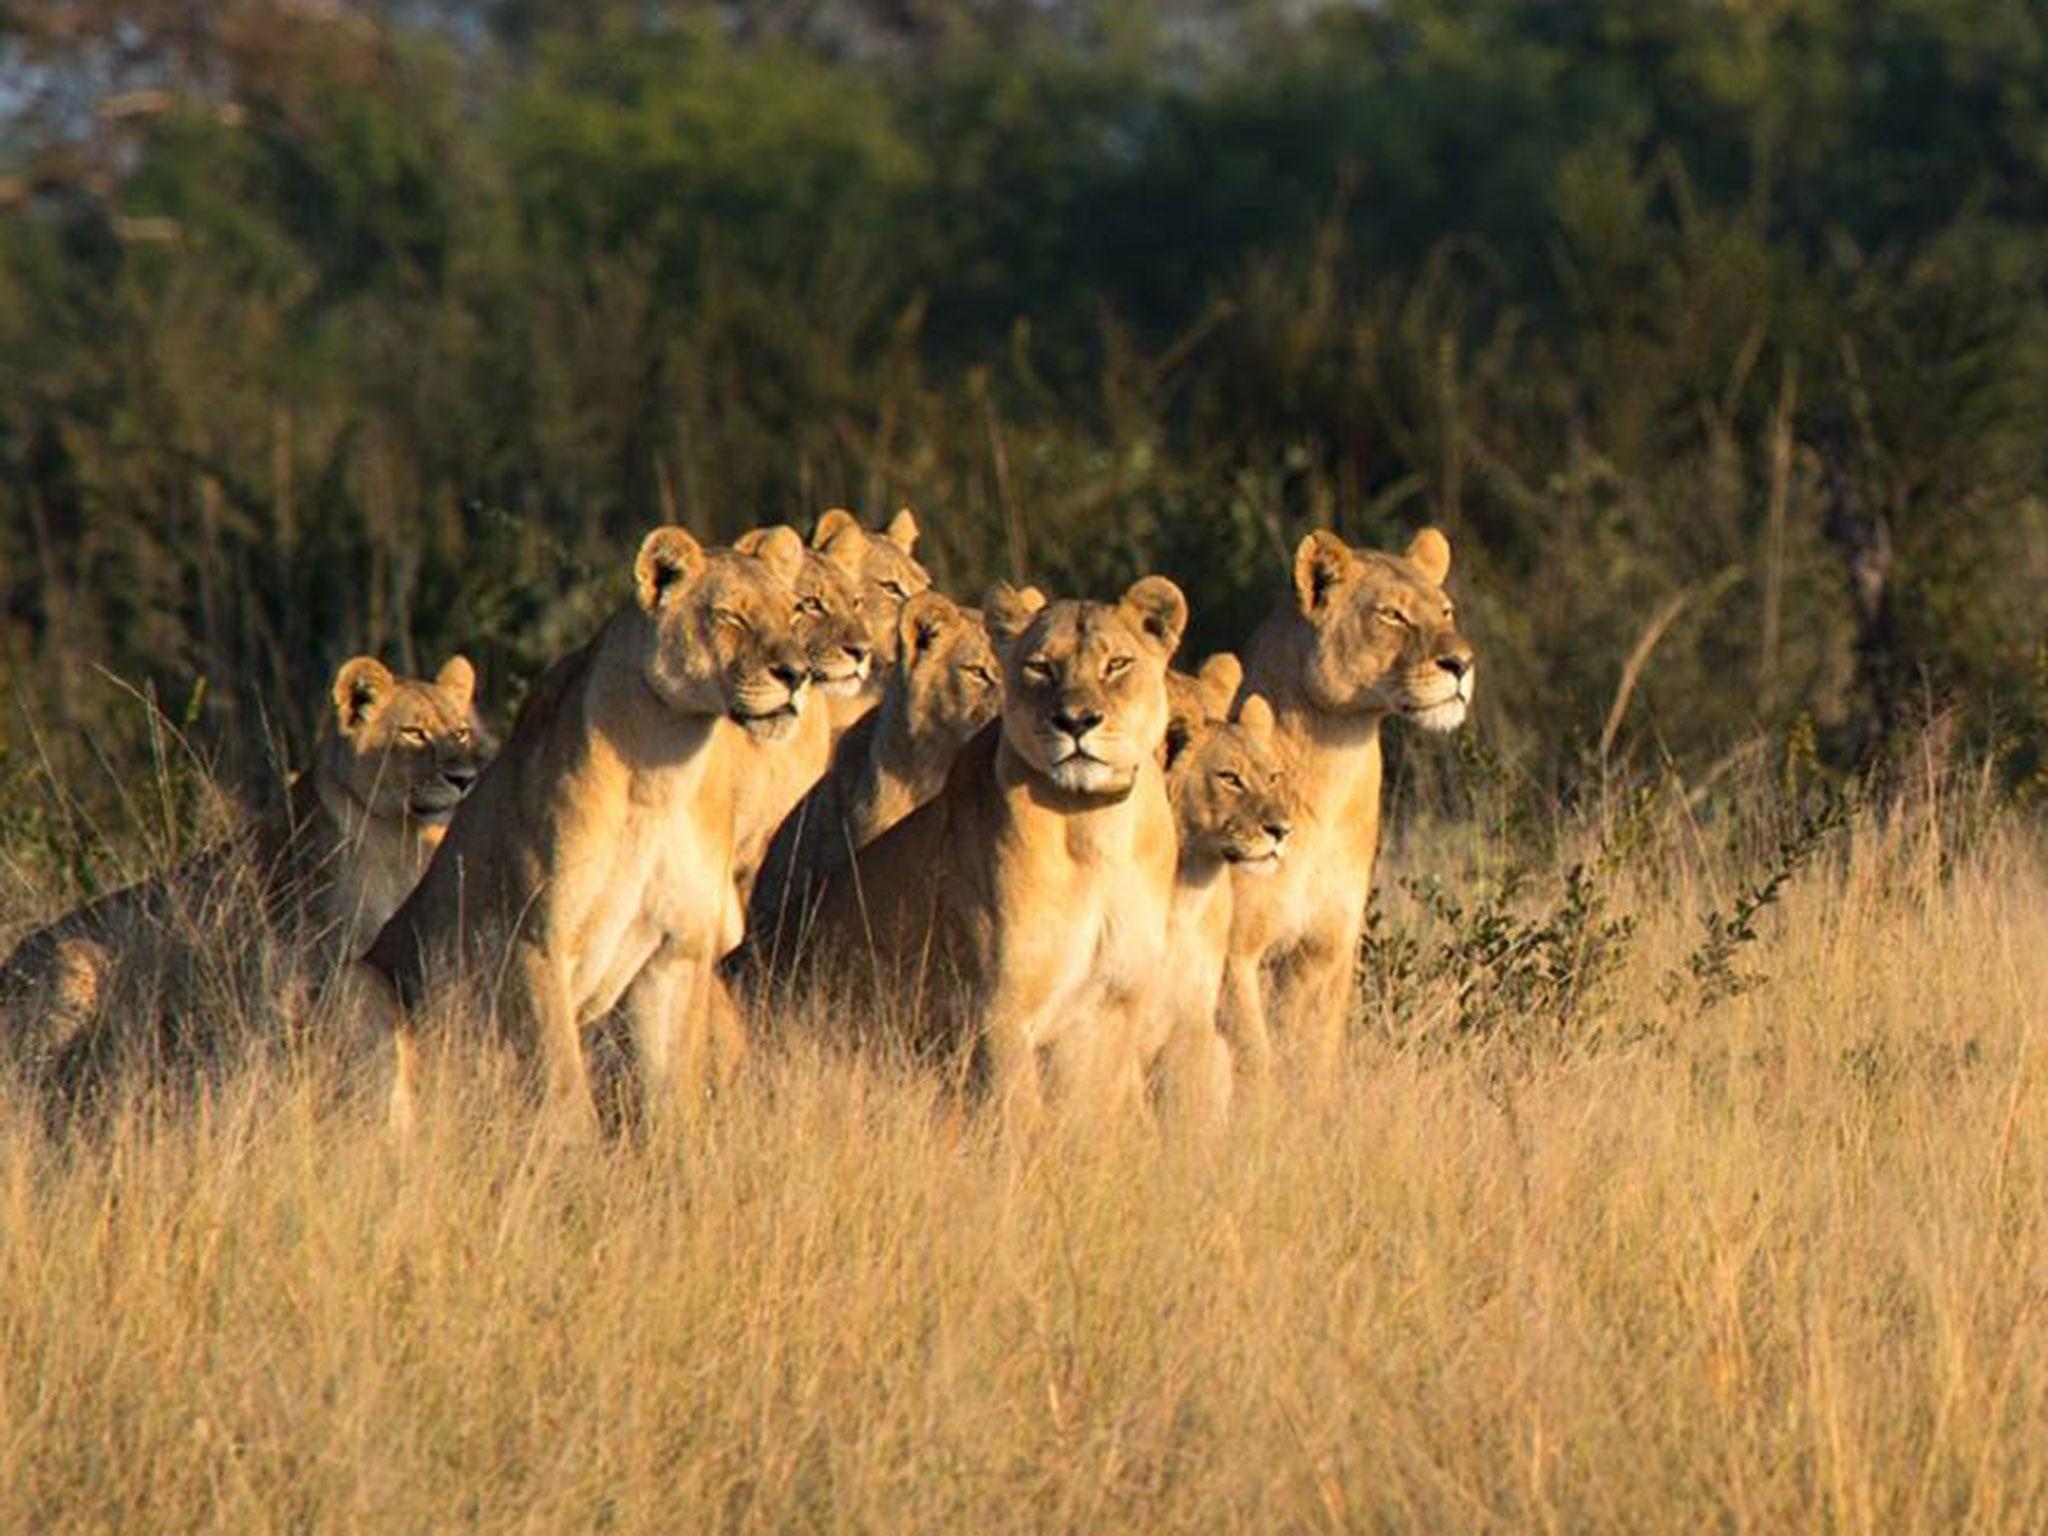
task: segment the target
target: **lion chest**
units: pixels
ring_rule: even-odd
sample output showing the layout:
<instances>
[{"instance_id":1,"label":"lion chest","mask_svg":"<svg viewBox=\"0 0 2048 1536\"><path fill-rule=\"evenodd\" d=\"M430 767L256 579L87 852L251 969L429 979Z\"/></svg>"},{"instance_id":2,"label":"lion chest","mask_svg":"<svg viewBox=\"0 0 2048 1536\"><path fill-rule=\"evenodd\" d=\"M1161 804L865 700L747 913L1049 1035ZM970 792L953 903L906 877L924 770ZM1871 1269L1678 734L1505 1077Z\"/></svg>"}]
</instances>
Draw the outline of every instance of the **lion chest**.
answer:
<instances>
[{"instance_id":1,"label":"lion chest","mask_svg":"<svg viewBox=\"0 0 2048 1536\"><path fill-rule=\"evenodd\" d=\"M1040 1044L1092 1019L1106 1002L1149 997L1155 992L1167 946L1174 863L1170 821L1162 792L1156 806L1142 794L1128 816L1057 828L1057 836L1034 838L1008 850L1010 901L999 942L998 971L1034 1001L1024 1033Z\"/></svg>"},{"instance_id":2,"label":"lion chest","mask_svg":"<svg viewBox=\"0 0 2048 1536\"><path fill-rule=\"evenodd\" d=\"M738 927L737 902L730 877L732 846L730 819L712 816L712 789L700 771L643 775L605 812L587 817L570 830L583 851L565 864L553 893L554 935L570 962L573 990L586 1010L603 1011L621 994L656 951L666 945L709 958L721 935Z\"/></svg>"}]
</instances>

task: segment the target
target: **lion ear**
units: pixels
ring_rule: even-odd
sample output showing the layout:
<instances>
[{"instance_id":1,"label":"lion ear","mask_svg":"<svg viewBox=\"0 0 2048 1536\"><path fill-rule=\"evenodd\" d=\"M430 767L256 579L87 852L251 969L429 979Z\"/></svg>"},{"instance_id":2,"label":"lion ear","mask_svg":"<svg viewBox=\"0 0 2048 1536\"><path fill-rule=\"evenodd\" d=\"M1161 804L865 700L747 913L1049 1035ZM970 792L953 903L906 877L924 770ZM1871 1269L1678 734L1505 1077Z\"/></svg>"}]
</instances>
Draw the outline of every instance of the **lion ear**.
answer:
<instances>
[{"instance_id":1,"label":"lion ear","mask_svg":"<svg viewBox=\"0 0 2048 1536\"><path fill-rule=\"evenodd\" d=\"M1275 728L1275 718L1270 704L1264 695L1254 693L1246 697L1239 709L1238 723L1254 743L1261 747L1270 746Z\"/></svg>"},{"instance_id":2,"label":"lion ear","mask_svg":"<svg viewBox=\"0 0 2048 1536\"><path fill-rule=\"evenodd\" d=\"M933 589L915 594L905 602L898 620L898 636L905 665L910 666L923 659L943 639L967 622L964 613L948 598Z\"/></svg>"},{"instance_id":3,"label":"lion ear","mask_svg":"<svg viewBox=\"0 0 2048 1536\"><path fill-rule=\"evenodd\" d=\"M1350 579L1355 567L1355 557L1340 537L1326 530L1318 529L1305 536L1299 544L1294 558L1293 579L1300 612L1311 615L1325 605L1330 593Z\"/></svg>"},{"instance_id":4,"label":"lion ear","mask_svg":"<svg viewBox=\"0 0 2048 1536\"><path fill-rule=\"evenodd\" d=\"M706 557L701 545L687 530L675 525L664 525L651 530L644 538L636 556L635 571L636 596L643 610L653 612L673 588L694 579L704 569Z\"/></svg>"},{"instance_id":5,"label":"lion ear","mask_svg":"<svg viewBox=\"0 0 2048 1536\"><path fill-rule=\"evenodd\" d=\"M388 696L396 681L390 670L377 658L365 655L351 658L340 667L333 682L332 697L339 727L344 734L351 734L359 729L381 700Z\"/></svg>"},{"instance_id":6,"label":"lion ear","mask_svg":"<svg viewBox=\"0 0 2048 1536\"><path fill-rule=\"evenodd\" d=\"M1185 598L1178 586L1166 577L1154 575L1141 578L1127 590L1118 606L1152 641L1161 654L1170 656L1177 647L1186 624L1188 611Z\"/></svg>"},{"instance_id":7,"label":"lion ear","mask_svg":"<svg viewBox=\"0 0 2048 1536\"><path fill-rule=\"evenodd\" d=\"M1215 653L1205 660L1199 670L1198 677L1202 707L1207 718L1217 720L1228 719L1231 704L1242 686L1243 668L1237 656L1227 651Z\"/></svg>"},{"instance_id":8,"label":"lion ear","mask_svg":"<svg viewBox=\"0 0 2048 1536\"><path fill-rule=\"evenodd\" d=\"M1448 576L1451 563L1451 551L1447 537L1435 526L1426 526L1416 533L1405 551L1406 558L1419 567L1431 583L1441 586Z\"/></svg>"},{"instance_id":9,"label":"lion ear","mask_svg":"<svg viewBox=\"0 0 2048 1536\"><path fill-rule=\"evenodd\" d=\"M912 509L905 505L891 518L885 529L885 536L902 554L911 556L920 535L919 525Z\"/></svg>"},{"instance_id":10,"label":"lion ear","mask_svg":"<svg viewBox=\"0 0 2048 1536\"><path fill-rule=\"evenodd\" d=\"M793 583L801 569L806 553L804 541L794 528L787 525L775 526L753 530L733 546L737 552L749 555L761 561L776 579L786 584Z\"/></svg>"},{"instance_id":11,"label":"lion ear","mask_svg":"<svg viewBox=\"0 0 2048 1536\"><path fill-rule=\"evenodd\" d=\"M866 538L857 526L849 524L831 537L820 543L814 533L811 549L849 578L858 579L862 573L866 551Z\"/></svg>"},{"instance_id":12,"label":"lion ear","mask_svg":"<svg viewBox=\"0 0 2048 1536\"><path fill-rule=\"evenodd\" d=\"M1000 645L1012 644L1024 631L1046 603L1045 595L1036 587L1028 586L1020 590L999 579L988 588L981 604L986 627L993 641Z\"/></svg>"},{"instance_id":13,"label":"lion ear","mask_svg":"<svg viewBox=\"0 0 2048 1536\"><path fill-rule=\"evenodd\" d=\"M821 513L812 531L810 545L813 549L824 550L835 540L842 537L850 531L856 533L862 532L857 518L848 509L836 507Z\"/></svg>"},{"instance_id":14,"label":"lion ear","mask_svg":"<svg viewBox=\"0 0 2048 1536\"><path fill-rule=\"evenodd\" d=\"M437 687L456 696L458 709L467 710L474 699L476 680L475 668L466 657L458 654L451 657L436 674L435 683Z\"/></svg>"}]
</instances>

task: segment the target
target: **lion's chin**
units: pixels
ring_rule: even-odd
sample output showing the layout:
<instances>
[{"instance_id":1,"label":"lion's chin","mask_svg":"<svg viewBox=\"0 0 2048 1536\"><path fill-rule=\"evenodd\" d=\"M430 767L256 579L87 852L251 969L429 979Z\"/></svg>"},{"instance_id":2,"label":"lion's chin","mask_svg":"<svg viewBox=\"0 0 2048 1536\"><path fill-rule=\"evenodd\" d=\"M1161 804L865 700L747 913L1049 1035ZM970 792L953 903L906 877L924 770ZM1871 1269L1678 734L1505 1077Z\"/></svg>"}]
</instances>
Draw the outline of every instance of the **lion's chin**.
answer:
<instances>
[{"instance_id":1,"label":"lion's chin","mask_svg":"<svg viewBox=\"0 0 2048 1536\"><path fill-rule=\"evenodd\" d=\"M1056 787L1070 792L1085 794L1108 794L1121 792L1127 785L1126 776L1112 766L1097 759L1076 753L1051 766L1046 775Z\"/></svg>"},{"instance_id":2,"label":"lion's chin","mask_svg":"<svg viewBox=\"0 0 2048 1536\"><path fill-rule=\"evenodd\" d=\"M408 813L413 820L423 825L431 827L444 827L451 821L458 802L451 802L443 805L408 805Z\"/></svg>"},{"instance_id":3,"label":"lion's chin","mask_svg":"<svg viewBox=\"0 0 2048 1536\"><path fill-rule=\"evenodd\" d=\"M747 713L735 710L731 716L746 732L750 738L760 742L769 743L784 741L795 733L800 712L795 704L787 704L778 709L760 713Z\"/></svg>"},{"instance_id":4,"label":"lion's chin","mask_svg":"<svg viewBox=\"0 0 2048 1536\"><path fill-rule=\"evenodd\" d=\"M1235 869L1252 875L1265 876L1273 874L1278 869L1281 859L1280 849L1274 848L1262 853L1254 854L1234 851L1226 856L1226 860Z\"/></svg>"},{"instance_id":5,"label":"lion's chin","mask_svg":"<svg viewBox=\"0 0 2048 1536\"><path fill-rule=\"evenodd\" d=\"M1457 729L1465 722L1468 708L1465 700L1455 697L1438 703L1411 709L1406 716L1426 730L1442 733Z\"/></svg>"},{"instance_id":6,"label":"lion's chin","mask_svg":"<svg viewBox=\"0 0 2048 1536\"><path fill-rule=\"evenodd\" d=\"M817 692L828 698L848 698L856 696L862 691L865 681L864 673L856 671L837 677L821 677L814 674L812 685Z\"/></svg>"}]
</instances>

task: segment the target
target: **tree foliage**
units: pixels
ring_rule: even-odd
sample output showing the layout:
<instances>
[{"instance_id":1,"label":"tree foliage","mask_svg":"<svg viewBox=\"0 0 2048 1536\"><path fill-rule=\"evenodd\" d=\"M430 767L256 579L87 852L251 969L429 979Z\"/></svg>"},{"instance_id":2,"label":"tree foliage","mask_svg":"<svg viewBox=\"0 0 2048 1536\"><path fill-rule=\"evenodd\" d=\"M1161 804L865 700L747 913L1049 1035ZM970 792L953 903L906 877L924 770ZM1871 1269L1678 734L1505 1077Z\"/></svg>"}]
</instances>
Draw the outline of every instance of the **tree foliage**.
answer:
<instances>
[{"instance_id":1,"label":"tree foliage","mask_svg":"<svg viewBox=\"0 0 2048 1536\"><path fill-rule=\"evenodd\" d=\"M1928 1L1397 0L1361 7L891 5L293 4L97 3L8 11L0 198L0 657L13 747L52 723L43 751L123 755L140 737L98 668L180 699L210 678L209 723L245 767L269 731L306 729L327 668L364 647L409 664L470 648L505 701L613 595L629 538L662 517L716 536L834 504L920 507L943 578L963 589L1019 569L1057 589L1098 589L1157 566L1189 587L1200 645L1237 641L1278 590L1284 550L1311 524L1379 541L1424 518L1449 527L1482 665L1483 728L1540 783L1630 756L1703 772L1755 734L1813 728L1837 762L1867 755L1932 702L2039 762L2039 713L2026 708L2048 582L2048 22L2035 6ZM1624 704L1615 706L1624 663L1667 610Z\"/></svg>"}]
</instances>

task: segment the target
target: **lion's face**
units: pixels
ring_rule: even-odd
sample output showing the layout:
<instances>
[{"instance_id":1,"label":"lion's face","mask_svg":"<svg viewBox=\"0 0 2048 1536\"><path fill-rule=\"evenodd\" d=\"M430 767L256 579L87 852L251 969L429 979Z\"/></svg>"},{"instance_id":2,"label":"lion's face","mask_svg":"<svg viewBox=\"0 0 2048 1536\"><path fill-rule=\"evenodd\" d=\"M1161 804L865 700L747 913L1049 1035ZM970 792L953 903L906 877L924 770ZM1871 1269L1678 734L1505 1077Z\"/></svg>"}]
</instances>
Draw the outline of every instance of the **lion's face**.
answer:
<instances>
[{"instance_id":1,"label":"lion's face","mask_svg":"<svg viewBox=\"0 0 2048 1536\"><path fill-rule=\"evenodd\" d=\"M796 632L807 653L811 681L817 692L828 697L849 697L863 691L870 677L876 650L865 608L857 554L842 546L832 550L804 549L793 581ZM758 555L767 538L797 537L793 529L772 528L753 530L734 543L735 551Z\"/></svg>"},{"instance_id":2,"label":"lion's face","mask_svg":"<svg viewBox=\"0 0 2048 1536\"><path fill-rule=\"evenodd\" d=\"M345 663L336 674L332 690L338 751L327 759L345 791L375 819L407 819L429 826L445 825L480 773L489 749L474 710L475 671L460 655L451 659L431 681L398 677L374 657L360 656Z\"/></svg>"},{"instance_id":3,"label":"lion's face","mask_svg":"<svg viewBox=\"0 0 2048 1536\"><path fill-rule=\"evenodd\" d=\"M1249 872L1268 872L1278 866L1296 819L1298 802L1273 743L1273 714L1265 699L1256 693L1245 700L1235 721L1212 719L1203 720L1174 759L1167 773L1168 790L1175 810L1183 858L1218 859Z\"/></svg>"},{"instance_id":4,"label":"lion's face","mask_svg":"<svg viewBox=\"0 0 2048 1536\"><path fill-rule=\"evenodd\" d=\"M684 529L662 526L645 537L635 566L639 603L650 622L651 638L643 668L650 689L680 714L725 714L759 740L781 740L792 733L808 696L810 673L807 651L797 632L796 585L804 556L802 542L791 529L772 529L747 552L736 549L707 553Z\"/></svg>"},{"instance_id":5,"label":"lion's face","mask_svg":"<svg viewBox=\"0 0 2048 1536\"><path fill-rule=\"evenodd\" d=\"M982 621L937 592L928 590L912 597L904 606L898 629L898 664L905 694L906 717L914 738L923 743L955 750L998 714L1002 695L1000 663Z\"/></svg>"},{"instance_id":6,"label":"lion's face","mask_svg":"<svg viewBox=\"0 0 2048 1536\"><path fill-rule=\"evenodd\" d=\"M1059 788L1083 794L1119 795L1131 787L1147 759L1157 758L1167 725L1166 669L1186 621L1186 602L1174 583L1155 575L1136 582L1116 604L1071 600L1033 606L1029 596L998 582L985 599L986 620L1003 664L1002 734L1023 761Z\"/></svg>"},{"instance_id":7,"label":"lion's face","mask_svg":"<svg viewBox=\"0 0 2048 1536\"><path fill-rule=\"evenodd\" d=\"M862 528L850 512L835 507L821 516L811 536L811 548L827 557L857 583L867 644L878 665L888 665L896 659L899 640L899 620L906 602L932 585L930 575L912 555L919 533L915 517L907 507L896 514L882 534L873 534Z\"/></svg>"},{"instance_id":8,"label":"lion's face","mask_svg":"<svg viewBox=\"0 0 2048 1536\"><path fill-rule=\"evenodd\" d=\"M1435 529L1423 529L1402 555L1353 549L1331 533L1319 531L1305 538L1296 553L1294 579L1298 609L1307 634L1301 679L1314 705L1332 713L1403 715L1432 730L1451 730L1465 720L1474 684L1474 652L1457 627L1454 609L1442 586L1451 562L1448 541Z\"/></svg>"}]
</instances>

